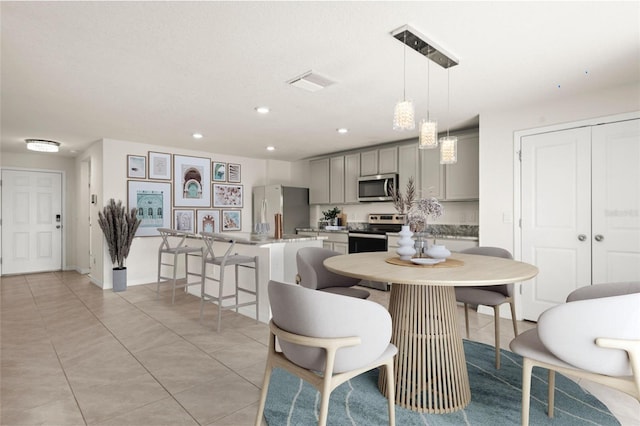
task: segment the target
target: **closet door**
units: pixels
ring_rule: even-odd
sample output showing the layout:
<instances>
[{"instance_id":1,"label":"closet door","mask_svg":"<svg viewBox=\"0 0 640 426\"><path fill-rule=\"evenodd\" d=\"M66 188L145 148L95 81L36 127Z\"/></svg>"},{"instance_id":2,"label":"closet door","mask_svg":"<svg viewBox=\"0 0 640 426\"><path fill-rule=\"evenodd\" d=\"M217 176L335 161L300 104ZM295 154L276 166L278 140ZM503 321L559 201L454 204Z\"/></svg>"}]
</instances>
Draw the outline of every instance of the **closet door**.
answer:
<instances>
[{"instance_id":1,"label":"closet door","mask_svg":"<svg viewBox=\"0 0 640 426\"><path fill-rule=\"evenodd\" d=\"M593 256L592 263L593 284L627 281L640 281L640 120L627 121L594 126L592 132L592 252Z\"/></svg>"},{"instance_id":2,"label":"closet door","mask_svg":"<svg viewBox=\"0 0 640 426\"><path fill-rule=\"evenodd\" d=\"M540 273L532 280L522 284L523 318L536 321L542 312L565 301L567 295L574 289L591 284L591 216L590 173L591 167L590 146L591 128L578 128L523 137L521 142L522 158L521 172L522 248L522 261L536 265Z\"/></svg>"}]
</instances>

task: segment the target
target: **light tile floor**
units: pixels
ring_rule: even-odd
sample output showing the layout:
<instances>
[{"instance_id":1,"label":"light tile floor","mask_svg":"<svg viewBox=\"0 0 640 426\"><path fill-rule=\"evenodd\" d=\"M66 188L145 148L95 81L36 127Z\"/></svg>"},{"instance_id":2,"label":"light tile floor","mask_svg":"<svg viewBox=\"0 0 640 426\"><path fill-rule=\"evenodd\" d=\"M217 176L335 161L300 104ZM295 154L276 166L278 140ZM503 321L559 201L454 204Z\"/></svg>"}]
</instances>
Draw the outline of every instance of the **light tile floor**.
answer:
<instances>
[{"instance_id":1,"label":"light tile floor","mask_svg":"<svg viewBox=\"0 0 640 426\"><path fill-rule=\"evenodd\" d=\"M54 272L1 278L0 355L0 425L6 425L216 425L240 426L253 424L263 375L268 333L267 325L230 311L223 312L222 333L215 333L215 305L206 306L204 322L199 322L199 299L181 292L172 306L167 286L157 300L154 284L130 287L124 292L103 291L89 282L88 277L72 272ZM624 425L640 424L640 404L628 395L586 382L586 387L606 404ZM471 339L490 344L494 341L492 317L471 312ZM513 337L510 320L502 320L501 346L506 348ZM373 301L387 305L389 293L371 290ZM519 322L520 331L532 327L531 323ZM461 330L464 334L463 314L460 308Z\"/></svg>"}]
</instances>

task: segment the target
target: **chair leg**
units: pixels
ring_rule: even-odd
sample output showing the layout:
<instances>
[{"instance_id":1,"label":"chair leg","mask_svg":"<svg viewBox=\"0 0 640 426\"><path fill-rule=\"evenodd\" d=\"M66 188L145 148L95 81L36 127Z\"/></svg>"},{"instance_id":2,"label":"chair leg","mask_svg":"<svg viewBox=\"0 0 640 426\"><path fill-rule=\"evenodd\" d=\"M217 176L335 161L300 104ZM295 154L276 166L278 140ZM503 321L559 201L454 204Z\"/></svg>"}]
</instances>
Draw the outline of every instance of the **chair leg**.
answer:
<instances>
[{"instance_id":1,"label":"chair leg","mask_svg":"<svg viewBox=\"0 0 640 426\"><path fill-rule=\"evenodd\" d=\"M256 311L256 322L259 322L259 258L257 255L254 259L255 275L255 285Z\"/></svg>"},{"instance_id":2,"label":"chair leg","mask_svg":"<svg viewBox=\"0 0 640 426\"><path fill-rule=\"evenodd\" d=\"M528 426L529 424L530 393L531 383L531 377L533 365L530 359L526 358L523 358L522 387L522 415L521 422L522 426Z\"/></svg>"},{"instance_id":3,"label":"chair leg","mask_svg":"<svg viewBox=\"0 0 640 426\"><path fill-rule=\"evenodd\" d=\"M201 268L201 291L200 312L200 321L202 321L204 304L205 300L206 274L206 263L204 257L203 258Z\"/></svg>"},{"instance_id":4,"label":"chair leg","mask_svg":"<svg viewBox=\"0 0 640 426\"><path fill-rule=\"evenodd\" d=\"M174 304L175 300L176 279L177 274L177 270L178 254L174 254L173 272L172 293L172 304Z\"/></svg>"},{"instance_id":5,"label":"chair leg","mask_svg":"<svg viewBox=\"0 0 640 426\"><path fill-rule=\"evenodd\" d=\"M509 302L511 311L512 321L514 332L514 337L517 337L518 335L517 323L516 316L515 307L515 303L512 296L512 300Z\"/></svg>"},{"instance_id":6,"label":"chair leg","mask_svg":"<svg viewBox=\"0 0 640 426\"><path fill-rule=\"evenodd\" d=\"M319 417L318 426L326 426L328 415L328 409L331 389L330 385L331 377L325 377L323 384L323 388L321 392L321 400Z\"/></svg>"},{"instance_id":7,"label":"chair leg","mask_svg":"<svg viewBox=\"0 0 640 426\"><path fill-rule=\"evenodd\" d=\"M549 369L548 376L548 417L553 419L554 415L554 410L555 388L555 371Z\"/></svg>"},{"instance_id":8,"label":"chair leg","mask_svg":"<svg viewBox=\"0 0 640 426\"><path fill-rule=\"evenodd\" d=\"M468 340L469 338L469 327L468 308L468 304L466 303L464 303L465 324L466 328L466 336Z\"/></svg>"},{"instance_id":9,"label":"chair leg","mask_svg":"<svg viewBox=\"0 0 640 426\"><path fill-rule=\"evenodd\" d=\"M394 373L394 359L390 358L385 365L387 377L387 392L389 416L389 426L395 426L395 396Z\"/></svg>"},{"instance_id":10,"label":"chair leg","mask_svg":"<svg viewBox=\"0 0 640 426\"><path fill-rule=\"evenodd\" d=\"M158 266L157 281L156 298L159 298L160 282L161 273L162 263L161 265L162 259L162 252L159 252L158 255Z\"/></svg>"},{"instance_id":11,"label":"chair leg","mask_svg":"<svg viewBox=\"0 0 640 426\"><path fill-rule=\"evenodd\" d=\"M255 426L260 426L261 424L264 411L269 384L272 371L272 367L268 360L265 370L261 392L258 410L256 415Z\"/></svg>"},{"instance_id":12,"label":"chair leg","mask_svg":"<svg viewBox=\"0 0 640 426\"><path fill-rule=\"evenodd\" d=\"M499 309L500 305L498 305L493 307L494 311L494 317L495 339L495 351L496 369L500 369L500 324Z\"/></svg>"}]
</instances>

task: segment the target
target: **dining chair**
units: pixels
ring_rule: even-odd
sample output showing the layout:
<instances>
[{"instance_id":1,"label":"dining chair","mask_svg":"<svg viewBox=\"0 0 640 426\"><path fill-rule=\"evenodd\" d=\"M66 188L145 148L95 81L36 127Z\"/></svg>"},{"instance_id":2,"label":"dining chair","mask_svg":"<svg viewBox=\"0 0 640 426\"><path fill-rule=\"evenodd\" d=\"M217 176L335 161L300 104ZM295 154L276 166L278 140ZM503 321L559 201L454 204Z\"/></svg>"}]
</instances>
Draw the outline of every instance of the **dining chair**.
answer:
<instances>
[{"instance_id":1,"label":"dining chair","mask_svg":"<svg viewBox=\"0 0 640 426\"><path fill-rule=\"evenodd\" d=\"M268 292L273 317L269 324L270 328L269 347L260 400L255 425L260 426L262 419L272 370L277 367L286 370L313 385L320 393L321 398L318 425L325 426L327 420L330 394L339 385L365 372L383 366L386 370L388 397L389 425L395 425L395 409L393 362L397 349L390 341L392 329L391 318L387 310L377 303L341 295L315 291L297 285L275 281L269 281ZM277 351L276 338L281 350Z\"/></svg>"},{"instance_id":2,"label":"dining chair","mask_svg":"<svg viewBox=\"0 0 640 426\"><path fill-rule=\"evenodd\" d=\"M226 309L233 309L237 312L240 307L255 305L256 315L256 321L259 321L259 256L248 256L232 252L237 241L224 234L201 232L204 248L201 269L202 282L201 286L200 321L202 319L205 302L212 301L217 304L217 333L221 330L222 311ZM225 271L227 266L233 266L235 274L235 285L233 293L225 295ZM240 268L252 269L254 276L254 284L253 288L240 284ZM216 242L220 244L227 244L223 254L217 256L213 246ZM215 294L207 291L207 281L217 282L217 293ZM234 299L234 303L230 305L223 304L229 299Z\"/></svg>"},{"instance_id":3,"label":"dining chair","mask_svg":"<svg viewBox=\"0 0 640 426\"><path fill-rule=\"evenodd\" d=\"M500 318L499 314L500 304L509 303L510 307L514 333L514 337L518 335L516 318L515 313L515 304L513 295L514 283L486 286L455 287L456 300L464 304L465 323L467 340L469 337L469 326L468 305L483 305L492 307L494 311L494 323L495 335L494 339L495 349L495 361L496 369L500 369ZM480 246L467 249L461 251L461 253L496 257L512 259L512 254L503 248L484 246Z\"/></svg>"},{"instance_id":4,"label":"dining chair","mask_svg":"<svg viewBox=\"0 0 640 426\"><path fill-rule=\"evenodd\" d=\"M324 260L330 257L340 255L340 253L328 249L317 247L306 247L298 250L296 258L298 273L296 277L296 282L302 286L311 289L363 299L369 298L370 294L367 290L352 288L356 285L362 280L333 273L325 268L323 264Z\"/></svg>"},{"instance_id":5,"label":"dining chair","mask_svg":"<svg viewBox=\"0 0 640 426\"><path fill-rule=\"evenodd\" d=\"M593 285L576 290L569 295L567 302L549 309L539 317L537 327L522 333L510 343L511 350L523 357L522 388L522 425L526 426L529 422L531 380L533 367L548 368L548 417L552 418L554 412L555 372L592 381L620 390L640 400L640 282Z\"/></svg>"},{"instance_id":6,"label":"dining chair","mask_svg":"<svg viewBox=\"0 0 640 426\"><path fill-rule=\"evenodd\" d=\"M194 254L202 255L202 247L187 246L186 241L186 237L195 235L187 232L165 228L157 228L162 240L158 252L157 277L157 287L156 292L158 298L160 290L160 285L165 282L170 282L172 285L172 305L175 301L175 292L176 288L186 288L191 285L201 285L201 280L189 282L189 277L197 274L190 273L188 266L188 256ZM185 277L181 278L177 277L178 264L180 256L184 255L185 271ZM163 266L172 270L171 276L163 276L162 273ZM172 256L168 260L166 255ZM184 282L178 283L183 278Z\"/></svg>"}]
</instances>

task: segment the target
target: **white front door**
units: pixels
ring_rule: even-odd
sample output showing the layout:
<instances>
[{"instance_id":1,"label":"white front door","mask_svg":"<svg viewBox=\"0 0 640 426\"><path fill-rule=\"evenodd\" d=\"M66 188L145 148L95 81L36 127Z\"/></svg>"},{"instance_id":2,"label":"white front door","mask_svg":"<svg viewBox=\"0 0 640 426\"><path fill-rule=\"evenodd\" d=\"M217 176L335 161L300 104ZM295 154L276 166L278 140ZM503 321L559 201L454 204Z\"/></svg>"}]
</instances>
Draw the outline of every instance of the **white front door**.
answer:
<instances>
[{"instance_id":1,"label":"white front door","mask_svg":"<svg viewBox=\"0 0 640 426\"><path fill-rule=\"evenodd\" d=\"M58 270L62 270L62 177L60 173L16 170L2 170L2 274L14 274Z\"/></svg>"},{"instance_id":2,"label":"white front door","mask_svg":"<svg viewBox=\"0 0 640 426\"><path fill-rule=\"evenodd\" d=\"M522 285L523 314L525 319L537 320L539 315L547 309L565 301L567 295L574 289L591 284L591 230L590 145L591 131L589 127L580 128L533 135L523 137L521 142L522 162L521 167L522 261L538 266L539 272L536 278Z\"/></svg>"},{"instance_id":3,"label":"white front door","mask_svg":"<svg viewBox=\"0 0 640 426\"><path fill-rule=\"evenodd\" d=\"M640 120L627 121L594 126L592 136L592 214L593 232L591 238L593 258L592 262L593 284L629 281L640 281Z\"/></svg>"}]
</instances>

